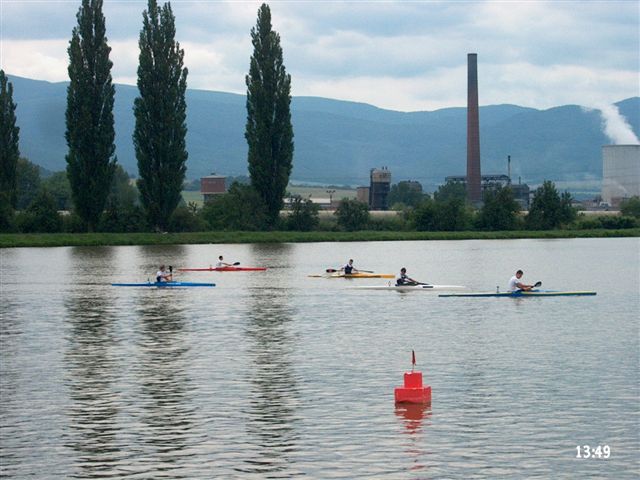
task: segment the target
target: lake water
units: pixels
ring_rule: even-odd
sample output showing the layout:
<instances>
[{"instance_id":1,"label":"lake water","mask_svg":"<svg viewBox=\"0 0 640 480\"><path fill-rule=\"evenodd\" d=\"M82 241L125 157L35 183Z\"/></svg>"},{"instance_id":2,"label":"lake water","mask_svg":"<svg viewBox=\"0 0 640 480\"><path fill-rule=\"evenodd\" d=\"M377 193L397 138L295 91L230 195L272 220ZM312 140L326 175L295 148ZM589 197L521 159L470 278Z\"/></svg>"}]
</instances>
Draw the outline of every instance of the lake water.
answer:
<instances>
[{"instance_id":1,"label":"lake water","mask_svg":"<svg viewBox=\"0 0 640 480\"><path fill-rule=\"evenodd\" d=\"M639 383L640 241L636 239L517 240L50 248L0 249L0 477L21 479L100 478L382 478L405 479L460 478L637 478L640 473L640 387ZM440 298L432 292L358 291L349 286L384 284L386 280L308 278L351 258L359 268L394 274L404 265L413 278L433 283L466 285L473 290L502 290L517 267L525 270L524 281L542 280L544 289L597 290L597 296L548 298ZM116 288L109 283L146 281L162 262L176 267L207 267L222 253L227 261L270 268L265 272L191 272L178 275L181 280L216 282L216 288L168 289ZM403 372L411 368L411 349L433 396L431 407L394 407L393 388L402 384ZM610 458L577 458L577 446L610 446Z\"/></svg>"}]
</instances>

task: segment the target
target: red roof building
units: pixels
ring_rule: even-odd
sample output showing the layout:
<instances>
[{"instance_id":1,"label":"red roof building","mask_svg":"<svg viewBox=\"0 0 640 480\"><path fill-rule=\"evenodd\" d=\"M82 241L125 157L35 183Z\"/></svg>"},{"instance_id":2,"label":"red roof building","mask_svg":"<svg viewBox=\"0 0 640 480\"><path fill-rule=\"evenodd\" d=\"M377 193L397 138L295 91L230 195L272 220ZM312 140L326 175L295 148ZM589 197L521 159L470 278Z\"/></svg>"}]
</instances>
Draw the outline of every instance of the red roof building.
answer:
<instances>
[{"instance_id":1,"label":"red roof building","mask_svg":"<svg viewBox=\"0 0 640 480\"><path fill-rule=\"evenodd\" d=\"M201 193L204 197L204 201L206 202L216 196L222 194L226 193L226 177L217 175L209 175L211 176L201 177L200 181L201 183Z\"/></svg>"}]
</instances>

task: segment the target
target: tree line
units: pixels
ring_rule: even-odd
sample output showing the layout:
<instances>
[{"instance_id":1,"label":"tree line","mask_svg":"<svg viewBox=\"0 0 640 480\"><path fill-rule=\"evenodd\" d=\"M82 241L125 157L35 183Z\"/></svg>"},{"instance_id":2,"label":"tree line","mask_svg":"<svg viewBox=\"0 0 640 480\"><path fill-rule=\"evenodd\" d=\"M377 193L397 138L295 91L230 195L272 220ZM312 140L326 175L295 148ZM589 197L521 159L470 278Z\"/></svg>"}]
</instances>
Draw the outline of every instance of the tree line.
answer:
<instances>
[{"instance_id":1,"label":"tree line","mask_svg":"<svg viewBox=\"0 0 640 480\"><path fill-rule=\"evenodd\" d=\"M113 217L136 216L138 228L166 231L175 228L175 217L184 217L184 212L178 212L185 177L188 154L186 147L186 94L188 70L184 65L184 51L176 40L175 18L169 2L161 6L154 0L150 0L142 15L142 28L139 35L139 61L137 73L138 95L134 101L135 126L132 140L138 165L137 198L133 205L125 204L112 192L116 185L122 186L122 172L115 155L115 134L113 110L115 94L105 18L102 12L103 0L82 0L68 47L69 58L65 137L68 148L66 174L70 196L71 219L57 219L56 200L46 187L27 206L18 201L18 165L24 172L30 169L26 159L19 159L19 128L16 123L13 89L4 72L0 69L0 159L1 163L0 226L2 230L32 231L30 216L51 212L52 222L46 229L71 228L75 231L98 231L113 223ZM264 228L275 228L292 167L294 147L290 108L291 79L284 66L279 34L272 30L270 9L265 3L258 10L256 26L251 29L253 52L245 80L247 87L247 119L245 135L248 145L248 166L253 199L265 211Z\"/></svg>"},{"instance_id":2,"label":"tree line","mask_svg":"<svg viewBox=\"0 0 640 480\"><path fill-rule=\"evenodd\" d=\"M566 193L560 194L552 182L546 181L535 192L528 212L524 215L508 187L486 192L482 208L476 209L467 203L464 186L456 183L445 184L432 194L395 196L396 215L377 216L369 211L367 204L351 199L343 199L333 215L320 216L319 205L299 196L292 196L288 209L278 217L272 229L294 231L347 231L370 230L397 231L488 231L578 229L615 229L640 227L640 197L633 197L621 205L621 216L613 215L590 217L583 216L572 207L570 196ZM18 188L17 203L20 210L13 216L13 225L4 225L3 230L29 233L42 232L85 232L82 220L72 209L68 215L59 215L59 210L68 210L71 202L71 192L66 172L57 172L41 178L39 167L21 158L18 163ZM174 232L203 231L257 231L268 229L268 213L257 192L248 182L234 182L227 193L217 197L200 208L182 201L169 218L167 229ZM125 171L117 164L104 211L94 230L98 232L150 232L154 229L138 199L138 191ZM392 187L392 191L403 188L400 182ZM0 212L0 219L7 217Z\"/></svg>"},{"instance_id":3,"label":"tree line","mask_svg":"<svg viewBox=\"0 0 640 480\"><path fill-rule=\"evenodd\" d=\"M105 18L102 13L103 0L82 0L68 47L69 62L65 137L68 147L66 170L42 178L39 168L20 155L12 84L0 69L0 231L33 232L124 232L234 230L413 230L432 231L552 229L559 228L637 228L640 215L640 200L636 197L622 205L623 217L578 218L568 192L559 193L549 180L536 191L527 216L522 215L509 187L485 192L483 207L475 209L467 203L464 185L452 183L441 186L432 196L423 194L418 182L401 182L391 187L390 202L403 212L399 215L382 219L371 215L366 204L344 198L332 219L320 218L318 206L306 199L294 197L287 215L280 216L293 163L294 146L290 107L291 78L284 65L279 33L272 30L270 9L265 3L258 9L256 25L250 31L253 51L245 81L247 89L245 138L248 145L248 183L239 178L226 193L200 207L182 202L188 153L186 147L186 94L188 70L184 65L184 53L176 39L175 19L169 2L160 7L156 0L150 0L142 15L142 27L139 35L138 96L134 101L135 126L132 140L138 164L138 178L134 186L116 159L113 109L115 92L112 82ZM71 212L60 216L60 210Z\"/></svg>"}]
</instances>

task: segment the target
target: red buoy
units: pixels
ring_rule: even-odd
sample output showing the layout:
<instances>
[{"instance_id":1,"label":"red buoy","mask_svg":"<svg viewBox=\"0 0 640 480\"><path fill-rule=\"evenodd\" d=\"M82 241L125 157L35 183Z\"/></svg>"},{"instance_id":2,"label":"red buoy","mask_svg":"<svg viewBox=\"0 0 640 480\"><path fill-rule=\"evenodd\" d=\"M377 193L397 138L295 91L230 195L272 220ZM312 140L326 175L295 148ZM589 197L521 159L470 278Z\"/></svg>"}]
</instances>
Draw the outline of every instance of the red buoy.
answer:
<instances>
[{"instance_id":1,"label":"red buoy","mask_svg":"<svg viewBox=\"0 0 640 480\"><path fill-rule=\"evenodd\" d=\"M395 403L431 404L431 385L423 386L422 372L414 371L415 363L415 352L412 350L412 371L404 373L404 387L395 387Z\"/></svg>"}]
</instances>

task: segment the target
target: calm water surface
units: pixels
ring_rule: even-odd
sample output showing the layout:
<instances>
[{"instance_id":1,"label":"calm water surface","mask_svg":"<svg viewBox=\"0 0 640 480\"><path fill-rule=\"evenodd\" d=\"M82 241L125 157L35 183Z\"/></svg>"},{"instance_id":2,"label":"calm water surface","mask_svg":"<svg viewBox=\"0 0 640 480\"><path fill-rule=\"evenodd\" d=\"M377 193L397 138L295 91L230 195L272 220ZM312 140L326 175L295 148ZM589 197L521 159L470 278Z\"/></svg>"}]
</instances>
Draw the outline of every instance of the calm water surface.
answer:
<instances>
[{"instance_id":1,"label":"calm water surface","mask_svg":"<svg viewBox=\"0 0 640 480\"><path fill-rule=\"evenodd\" d=\"M639 239L580 239L562 240L458 241L60 248L0 250L0 476L7 478L401 478L637 478L640 474L639 380L640 244ZM548 289L597 290L596 297L530 298L439 298L432 292L357 291L349 286L383 284L387 281L308 278L312 274L343 264L351 257L360 268L395 274L404 265L412 277L433 283L466 285L475 290L503 289L516 268L524 269L526 281L542 280ZM179 275L183 280L216 282L217 288L166 290L110 287L111 282L147 281L162 262L178 267L208 266L221 253L227 260L269 267L266 272L239 273L191 272ZM431 407L394 407L393 391L409 367L412 349L434 396ZM610 459L576 459L577 445L609 445Z\"/></svg>"}]
</instances>

